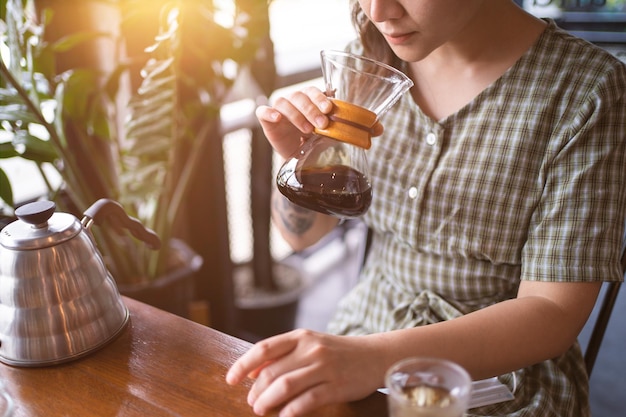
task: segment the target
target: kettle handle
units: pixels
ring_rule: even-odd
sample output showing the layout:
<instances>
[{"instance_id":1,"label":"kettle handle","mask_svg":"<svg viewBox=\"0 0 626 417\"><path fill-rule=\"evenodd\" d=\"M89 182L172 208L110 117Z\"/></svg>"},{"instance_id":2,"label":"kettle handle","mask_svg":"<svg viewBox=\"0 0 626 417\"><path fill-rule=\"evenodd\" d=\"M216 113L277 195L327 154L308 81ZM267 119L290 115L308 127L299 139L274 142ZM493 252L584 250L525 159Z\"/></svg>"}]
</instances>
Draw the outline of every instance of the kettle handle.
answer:
<instances>
[{"instance_id":1,"label":"kettle handle","mask_svg":"<svg viewBox=\"0 0 626 417\"><path fill-rule=\"evenodd\" d=\"M87 229L94 223L100 224L101 220L107 218L116 226L128 229L133 236L143 241L152 249L156 250L160 248L161 244L159 236L153 231L145 226L137 219L128 215L119 203L110 199L103 198L98 200L87 209L84 213L84 217L81 222Z\"/></svg>"}]
</instances>

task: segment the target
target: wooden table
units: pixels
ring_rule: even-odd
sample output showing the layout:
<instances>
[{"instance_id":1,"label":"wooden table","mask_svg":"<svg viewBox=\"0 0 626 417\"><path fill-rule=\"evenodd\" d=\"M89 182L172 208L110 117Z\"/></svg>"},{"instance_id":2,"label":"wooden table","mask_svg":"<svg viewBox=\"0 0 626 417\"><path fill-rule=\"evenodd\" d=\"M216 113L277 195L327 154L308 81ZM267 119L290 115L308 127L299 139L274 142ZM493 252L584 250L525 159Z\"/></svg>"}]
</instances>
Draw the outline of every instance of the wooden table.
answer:
<instances>
[{"instance_id":1,"label":"wooden table","mask_svg":"<svg viewBox=\"0 0 626 417\"><path fill-rule=\"evenodd\" d=\"M9 366L0 363L0 376L16 405L15 417L34 416L127 416L238 417L255 416L245 401L250 382L233 387L226 384L224 378L229 366L250 347L249 343L185 319L128 298L123 298L131 313L130 324L117 339L100 350L78 360L57 366L30 368ZM387 417L384 394L376 393L362 401L326 407L312 414L327 417Z\"/></svg>"}]
</instances>

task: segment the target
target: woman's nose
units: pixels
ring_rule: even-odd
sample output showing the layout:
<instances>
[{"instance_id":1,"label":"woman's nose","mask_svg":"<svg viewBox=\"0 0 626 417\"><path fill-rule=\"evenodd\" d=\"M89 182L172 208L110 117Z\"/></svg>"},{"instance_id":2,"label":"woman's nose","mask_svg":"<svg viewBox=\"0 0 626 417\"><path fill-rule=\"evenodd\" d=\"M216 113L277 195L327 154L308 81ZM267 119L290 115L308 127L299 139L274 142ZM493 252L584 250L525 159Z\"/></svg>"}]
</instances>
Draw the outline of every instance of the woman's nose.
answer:
<instances>
[{"instance_id":1,"label":"woman's nose","mask_svg":"<svg viewBox=\"0 0 626 417\"><path fill-rule=\"evenodd\" d=\"M366 0L361 3L369 3L369 13L370 19L375 22L383 22L387 20L397 19L397 18L401 17L404 12L403 6L396 0Z\"/></svg>"}]
</instances>

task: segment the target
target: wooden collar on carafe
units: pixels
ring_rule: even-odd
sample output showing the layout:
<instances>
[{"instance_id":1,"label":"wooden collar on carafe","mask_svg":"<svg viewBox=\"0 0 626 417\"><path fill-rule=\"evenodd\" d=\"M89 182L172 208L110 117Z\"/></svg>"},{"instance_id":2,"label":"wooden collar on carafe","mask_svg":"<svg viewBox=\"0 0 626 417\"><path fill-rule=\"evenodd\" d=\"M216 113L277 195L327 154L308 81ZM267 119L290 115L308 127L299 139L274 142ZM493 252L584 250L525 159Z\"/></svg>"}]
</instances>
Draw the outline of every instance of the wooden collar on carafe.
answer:
<instances>
[{"instance_id":1,"label":"wooden collar on carafe","mask_svg":"<svg viewBox=\"0 0 626 417\"><path fill-rule=\"evenodd\" d=\"M347 102L335 99L330 99L333 103L333 108L328 116L330 120L328 126L324 129L315 128L315 133L358 146L365 149L369 149L371 145L371 139L372 133L381 130L379 124L376 120L377 117L375 113L360 106Z\"/></svg>"}]
</instances>

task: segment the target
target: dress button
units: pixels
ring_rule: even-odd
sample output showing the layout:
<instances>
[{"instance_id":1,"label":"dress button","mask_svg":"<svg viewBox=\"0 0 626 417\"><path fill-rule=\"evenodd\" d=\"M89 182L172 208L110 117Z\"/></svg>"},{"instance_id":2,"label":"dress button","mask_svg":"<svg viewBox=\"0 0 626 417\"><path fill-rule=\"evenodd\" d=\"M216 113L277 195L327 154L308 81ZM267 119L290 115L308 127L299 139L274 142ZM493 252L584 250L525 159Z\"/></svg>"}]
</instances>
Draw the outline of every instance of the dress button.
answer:
<instances>
[{"instance_id":1,"label":"dress button","mask_svg":"<svg viewBox=\"0 0 626 417\"><path fill-rule=\"evenodd\" d=\"M426 143L431 146L435 144L437 139L436 134L431 132L427 134L426 139Z\"/></svg>"},{"instance_id":2,"label":"dress button","mask_svg":"<svg viewBox=\"0 0 626 417\"><path fill-rule=\"evenodd\" d=\"M417 188L415 187L411 187L408 192L409 198L413 199L417 198L418 192Z\"/></svg>"}]
</instances>

